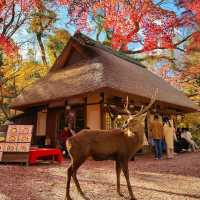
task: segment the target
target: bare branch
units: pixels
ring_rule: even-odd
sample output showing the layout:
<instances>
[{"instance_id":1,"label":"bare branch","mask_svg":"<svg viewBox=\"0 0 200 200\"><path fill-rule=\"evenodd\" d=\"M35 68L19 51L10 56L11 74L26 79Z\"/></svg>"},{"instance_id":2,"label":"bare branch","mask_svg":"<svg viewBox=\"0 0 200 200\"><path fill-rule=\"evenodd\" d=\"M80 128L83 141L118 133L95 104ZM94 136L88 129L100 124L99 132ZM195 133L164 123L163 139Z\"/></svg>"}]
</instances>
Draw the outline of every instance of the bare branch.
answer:
<instances>
[{"instance_id":1,"label":"bare branch","mask_svg":"<svg viewBox=\"0 0 200 200\"><path fill-rule=\"evenodd\" d=\"M176 47L188 40L193 34L191 34L189 35L183 39L173 45L175 46L176 46Z\"/></svg>"},{"instance_id":2,"label":"bare branch","mask_svg":"<svg viewBox=\"0 0 200 200\"><path fill-rule=\"evenodd\" d=\"M7 32L9 28L13 23L15 18L15 5L13 2L12 9L12 15L10 20L4 27L2 33L2 35L6 35Z\"/></svg>"},{"instance_id":3,"label":"bare branch","mask_svg":"<svg viewBox=\"0 0 200 200\"><path fill-rule=\"evenodd\" d=\"M192 34L189 35L183 39L178 42L174 44L174 48L180 51L185 52L185 50L179 47L178 46L183 43L187 41L187 40L191 38ZM138 49L140 50L137 50L133 51L135 50L120 51L119 52L127 54L136 54L143 53L146 51L143 49ZM163 50L168 48L165 47L158 47L155 49L153 50L160 50L158 49Z\"/></svg>"}]
</instances>

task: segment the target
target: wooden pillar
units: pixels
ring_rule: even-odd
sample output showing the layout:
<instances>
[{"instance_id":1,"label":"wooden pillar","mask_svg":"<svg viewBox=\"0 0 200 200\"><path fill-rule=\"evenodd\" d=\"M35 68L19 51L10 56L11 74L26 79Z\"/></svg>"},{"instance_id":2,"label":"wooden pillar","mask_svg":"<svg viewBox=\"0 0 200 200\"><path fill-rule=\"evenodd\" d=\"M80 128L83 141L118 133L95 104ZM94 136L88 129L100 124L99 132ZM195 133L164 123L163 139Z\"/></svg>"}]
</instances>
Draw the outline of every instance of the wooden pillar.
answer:
<instances>
[{"instance_id":1,"label":"wooden pillar","mask_svg":"<svg viewBox=\"0 0 200 200\"><path fill-rule=\"evenodd\" d=\"M57 116L56 109L48 109L47 116L47 123L46 127L47 135L50 139L51 141L51 145L54 147L56 147L57 143L57 139L56 126Z\"/></svg>"},{"instance_id":2,"label":"wooden pillar","mask_svg":"<svg viewBox=\"0 0 200 200\"><path fill-rule=\"evenodd\" d=\"M87 125L87 97L85 97L84 100L84 126L86 129Z\"/></svg>"},{"instance_id":3,"label":"wooden pillar","mask_svg":"<svg viewBox=\"0 0 200 200\"><path fill-rule=\"evenodd\" d=\"M100 100L100 96L97 92L97 94L93 94L87 97L87 109L86 107L87 113L87 126L92 129L101 129L101 115Z\"/></svg>"},{"instance_id":4,"label":"wooden pillar","mask_svg":"<svg viewBox=\"0 0 200 200\"><path fill-rule=\"evenodd\" d=\"M104 97L105 97L104 93L101 93L100 96L100 113L101 125L101 129L104 129Z\"/></svg>"},{"instance_id":5,"label":"wooden pillar","mask_svg":"<svg viewBox=\"0 0 200 200\"><path fill-rule=\"evenodd\" d=\"M148 139L151 138L152 138L152 137L150 129L151 121L151 114L149 110L147 113L147 129L148 135Z\"/></svg>"}]
</instances>

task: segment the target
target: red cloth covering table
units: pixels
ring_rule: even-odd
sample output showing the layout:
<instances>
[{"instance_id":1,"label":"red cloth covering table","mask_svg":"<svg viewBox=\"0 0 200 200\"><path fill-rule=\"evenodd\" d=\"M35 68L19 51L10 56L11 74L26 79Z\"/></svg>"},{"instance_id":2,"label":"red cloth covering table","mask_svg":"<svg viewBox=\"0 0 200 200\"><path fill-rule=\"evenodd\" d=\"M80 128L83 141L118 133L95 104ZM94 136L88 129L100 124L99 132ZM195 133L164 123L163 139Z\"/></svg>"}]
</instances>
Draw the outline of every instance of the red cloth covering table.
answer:
<instances>
[{"instance_id":1,"label":"red cloth covering table","mask_svg":"<svg viewBox=\"0 0 200 200\"><path fill-rule=\"evenodd\" d=\"M52 148L31 148L29 154L29 164L36 164L38 162L38 158L47 157L51 156L55 158L55 160L59 162L60 163L64 160L62 154L61 150L60 149Z\"/></svg>"}]
</instances>

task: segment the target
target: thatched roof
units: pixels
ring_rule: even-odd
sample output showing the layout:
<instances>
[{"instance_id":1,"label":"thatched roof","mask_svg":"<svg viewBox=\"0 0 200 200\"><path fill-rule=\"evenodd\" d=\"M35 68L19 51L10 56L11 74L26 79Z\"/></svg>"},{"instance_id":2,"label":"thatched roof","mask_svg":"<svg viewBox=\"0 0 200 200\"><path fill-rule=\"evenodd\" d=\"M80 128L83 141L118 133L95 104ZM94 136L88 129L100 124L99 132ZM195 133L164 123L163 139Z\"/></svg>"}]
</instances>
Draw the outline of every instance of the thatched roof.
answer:
<instances>
[{"instance_id":1,"label":"thatched roof","mask_svg":"<svg viewBox=\"0 0 200 200\"><path fill-rule=\"evenodd\" d=\"M91 92L105 88L112 89L125 93L149 99L152 95L153 91L158 87L158 91L157 101L176 106L184 111L193 111L199 108L188 98L182 93L160 78L129 58L112 52L110 49L97 45L85 43L80 45L76 40L72 39L54 65L49 73L42 79L25 90L22 94L18 96L12 104L12 108L26 108L24 107L47 103L54 100L63 99L74 96ZM72 56L72 48L83 54L81 61L70 61L70 56ZM76 59L76 56L71 60Z\"/></svg>"}]
</instances>

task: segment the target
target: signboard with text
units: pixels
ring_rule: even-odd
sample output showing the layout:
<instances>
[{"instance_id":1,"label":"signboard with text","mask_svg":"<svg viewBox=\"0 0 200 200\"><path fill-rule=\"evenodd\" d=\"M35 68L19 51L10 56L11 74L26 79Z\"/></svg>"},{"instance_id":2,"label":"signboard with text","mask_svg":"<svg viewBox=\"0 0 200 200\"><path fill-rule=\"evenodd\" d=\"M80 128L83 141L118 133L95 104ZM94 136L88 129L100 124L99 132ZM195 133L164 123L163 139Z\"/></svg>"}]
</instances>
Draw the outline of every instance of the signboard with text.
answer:
<instances>
[{"instance_id":1,"label":"signboard with text","mask_svg":"<svg viewBox=\"0 0 200 200\"><path fill-rule=\"evenodd\" d=\"M31 144L32 135L33 127L32 125L9 125L8 128L5 142L0 142L0 162L16 162L14 161L21 162L28 162L28 156Z\"/></svg>"}]
</instances>

